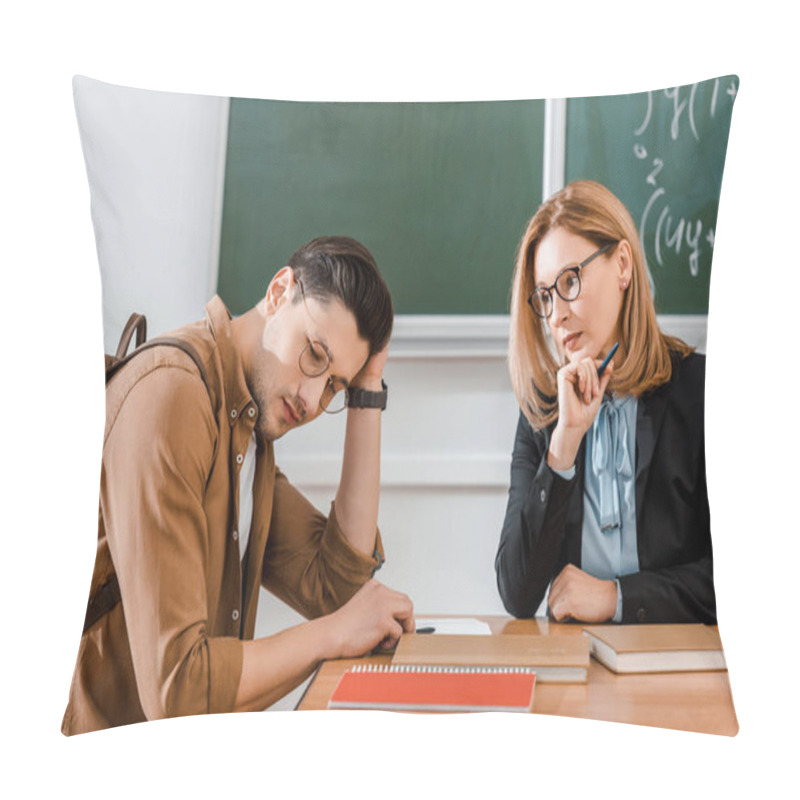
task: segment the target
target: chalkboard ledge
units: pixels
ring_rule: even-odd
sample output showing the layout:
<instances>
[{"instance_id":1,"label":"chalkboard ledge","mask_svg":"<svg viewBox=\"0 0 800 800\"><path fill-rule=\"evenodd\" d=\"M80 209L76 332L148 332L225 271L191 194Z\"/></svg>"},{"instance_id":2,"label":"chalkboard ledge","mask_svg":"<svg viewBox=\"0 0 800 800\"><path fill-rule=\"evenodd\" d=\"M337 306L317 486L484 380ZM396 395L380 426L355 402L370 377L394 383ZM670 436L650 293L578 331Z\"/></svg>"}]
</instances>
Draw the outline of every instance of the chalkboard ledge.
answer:
<instances>
[{"instance_id":1,"label":"chalkboard ledge","mask_svg":"<svg viewBox=\"0 0 800 800\"><path fill-rule=\"evenodd\" d=\"M507 354L510 319L508 315L397 315L395 320L389 355L390 359L427 359L476 358L505 359ZM668 334L678 336L701 352L706 351L707 315L660 315L658 319L661 327Z\"/></svg>"},{"instance_id":2,"label":"chalkboard ledge","mask_svg":"<svg viewBox=\"0 0 800 800\"><path fill-rule=\"evenodd\" d=\"M507 353L509 330L509 315L399 315L395 317L393 334L390 346L390 359L442 358L505 358Z\"/></svg>"}]
</instances>

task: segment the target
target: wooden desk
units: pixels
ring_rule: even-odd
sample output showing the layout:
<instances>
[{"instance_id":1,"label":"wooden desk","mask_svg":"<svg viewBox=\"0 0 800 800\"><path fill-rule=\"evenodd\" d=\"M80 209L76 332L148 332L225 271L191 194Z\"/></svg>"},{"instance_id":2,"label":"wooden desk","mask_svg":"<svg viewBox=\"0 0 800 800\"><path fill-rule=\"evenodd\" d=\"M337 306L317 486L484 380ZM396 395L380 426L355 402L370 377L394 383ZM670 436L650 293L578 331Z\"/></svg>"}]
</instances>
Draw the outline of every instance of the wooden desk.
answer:
<instances>
[{"instance_id":1,"label":"wooden desk","mask_svg":"<svg viewBox=\"0 0 800 800\"><path fill-rule=\"evenodd\" d=\"M639 675L616 675L591 658L587 684L536 684L533 713L619 722L689 731L734 736L738 730L727 671L647 674ZM323 663L298 704L297 710L324 710L340 676L349 666L366 661L379 664L391 664L391 654L360 659L338 660ZM481 616L490 625L493 634L581 635L582 626L578 624L557 624L544 619L515 620L505 617Z\"/></svg>"}]
</instances>

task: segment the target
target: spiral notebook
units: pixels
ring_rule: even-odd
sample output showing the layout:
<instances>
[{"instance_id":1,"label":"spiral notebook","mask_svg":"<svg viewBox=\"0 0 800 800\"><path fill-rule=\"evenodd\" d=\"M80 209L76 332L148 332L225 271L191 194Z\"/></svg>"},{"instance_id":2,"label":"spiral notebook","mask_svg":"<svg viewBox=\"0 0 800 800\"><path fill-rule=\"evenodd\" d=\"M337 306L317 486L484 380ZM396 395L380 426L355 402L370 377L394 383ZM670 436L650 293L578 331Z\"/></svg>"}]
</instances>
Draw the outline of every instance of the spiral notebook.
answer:
<instances>
[{"instance_id":1,"label":"spiral notebook","mask_svg":"<svg viewBox=\"0 0 800 800\"><path fill-rule=\"evenodd\" d=\"M327 706L332 709L372 709L418 711L500 711L529 712L532 707L536 675L534 669L525 667L472 667L405 665L368 665L351 666L341 677Z\"/></svg>"},{"instance_id":2,"label":"spiral notebook","mask_svg":"<svg viewBox=\"0 0 800 800\"><path fill-rule=\"evenodd\" d=\"M392 660L393 665L433 665L501 667L525 667L534 669L539 683L562 682L586 683L590 658L588 641L584 636L496 635L487 636L402 634Z\"/></svg>"}]
</instances>

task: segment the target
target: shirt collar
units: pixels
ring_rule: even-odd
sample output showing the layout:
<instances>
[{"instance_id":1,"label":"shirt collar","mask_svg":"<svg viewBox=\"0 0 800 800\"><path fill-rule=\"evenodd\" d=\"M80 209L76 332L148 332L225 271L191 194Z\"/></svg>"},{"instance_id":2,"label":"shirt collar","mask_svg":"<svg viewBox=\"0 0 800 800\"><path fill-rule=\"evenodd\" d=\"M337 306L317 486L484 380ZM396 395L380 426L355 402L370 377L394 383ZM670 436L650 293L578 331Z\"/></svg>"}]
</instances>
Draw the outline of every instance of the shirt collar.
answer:
<instances>
[{"instance_id":1,"label":"shirt collar","mask_svg":"<svg viewBox=\"0 0 800 800\"><path fill-rule=\"evenodd\" d=\"M234 344L231 327L232 316L220 297L216 294L206 306L206 315L211 332L217 344L222 366L225 401L229 424L233 425L240 416L247 411L251 403L257 414L256 407L247 385L240 356Z\"/></svg>"}]
</instances>

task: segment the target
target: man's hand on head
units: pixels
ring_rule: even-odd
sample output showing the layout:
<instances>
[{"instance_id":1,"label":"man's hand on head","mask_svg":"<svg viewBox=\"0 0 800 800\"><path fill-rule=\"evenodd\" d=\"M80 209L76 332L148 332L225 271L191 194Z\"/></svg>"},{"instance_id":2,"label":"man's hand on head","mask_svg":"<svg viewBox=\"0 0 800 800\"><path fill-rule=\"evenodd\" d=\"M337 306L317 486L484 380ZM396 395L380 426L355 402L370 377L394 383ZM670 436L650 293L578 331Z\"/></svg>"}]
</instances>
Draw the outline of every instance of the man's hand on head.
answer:
<instances>
[{"instance_id":1,"label":"man's hand on head","mask_svg":"<svg viewBox=\"0 0 800 800\"><path fill-rule=\"evenodd\" d=\"M352 379L351 386L366 389L370 391L380 391L381 387L381 382L388 356L388 344L382 350L372 355L356 376Z\"/></svg>"}]
</instances>

